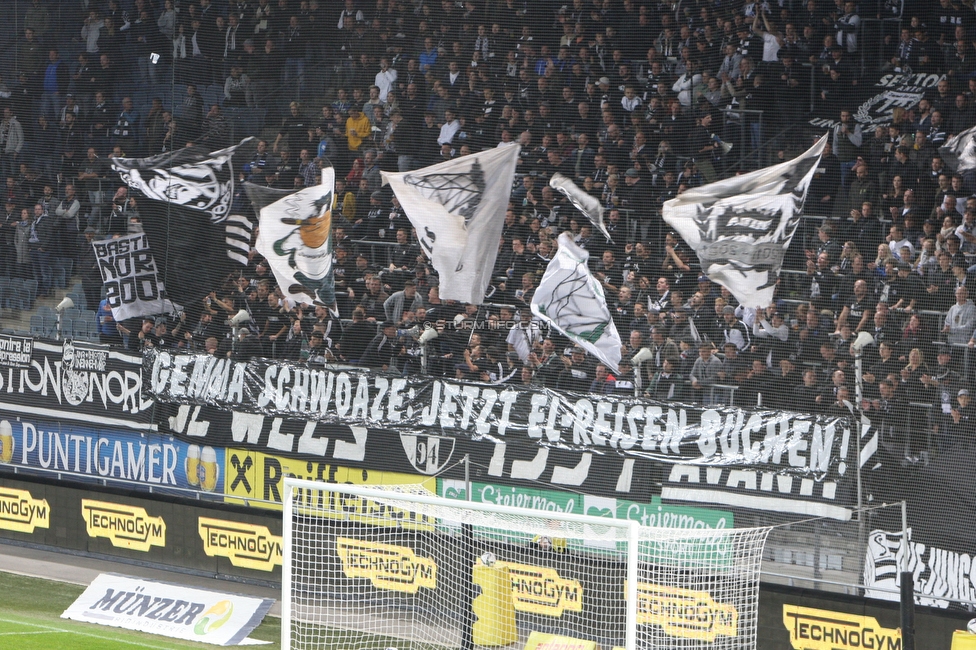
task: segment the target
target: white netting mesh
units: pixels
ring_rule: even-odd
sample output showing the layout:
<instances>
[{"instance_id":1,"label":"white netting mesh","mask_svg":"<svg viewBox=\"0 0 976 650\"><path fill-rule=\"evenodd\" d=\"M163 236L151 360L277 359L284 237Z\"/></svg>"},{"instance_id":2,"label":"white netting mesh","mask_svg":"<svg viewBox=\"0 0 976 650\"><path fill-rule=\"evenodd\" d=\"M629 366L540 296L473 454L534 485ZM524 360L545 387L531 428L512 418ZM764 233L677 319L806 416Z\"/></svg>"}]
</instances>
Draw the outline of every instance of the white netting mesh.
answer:
<instances>
[{"instance_id":1,"label":"white netting mesh","mask_svg":"<svg viewBox=\"0 0 976 650\"><path fill-rule=\"evenodd\" d=\"M627 647L628 611L626 595L628 554L639 552L629 542L629 523L592 517L567 521L557 514L527 510L480 510L463 502L432 499L434 503L411 503L411 495L429 492L399 485L381 497L364 498L339 485L303 486L285 491L292 504L285 528L290 541L286 559L285 648L350 650L496 647L523 648L533 631L594 642L605 650ZM638 648L754 648L759 569L767 529L739 531L699 531L640 528L637 608L632 612Z\"/></svg>"}]
</instances>

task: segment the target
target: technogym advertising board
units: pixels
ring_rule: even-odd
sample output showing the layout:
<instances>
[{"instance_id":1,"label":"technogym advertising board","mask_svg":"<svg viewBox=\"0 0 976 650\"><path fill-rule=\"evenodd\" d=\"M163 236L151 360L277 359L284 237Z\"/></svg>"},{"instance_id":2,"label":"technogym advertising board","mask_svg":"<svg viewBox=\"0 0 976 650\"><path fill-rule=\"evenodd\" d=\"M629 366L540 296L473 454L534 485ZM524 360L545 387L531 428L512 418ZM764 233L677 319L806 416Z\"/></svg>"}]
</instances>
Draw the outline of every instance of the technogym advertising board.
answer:
<instances>
[{"instance_id":1,"label":"technogym advertising board","mask_svg":"<svg viewBox=\"0 0 976 650\"><path fill-rule=\"evenodd\" d=\"M50 547L99 556L118 557L156 565L181 567L214 575L229 575L276 583L280 581L282 559L281 514L270 510L216 509L213 504L192 505L159 500L147 494L145 498L124 496L115 491L9 479L0 475L0 538L43 547Z\"/></svg>"}]
</instances>

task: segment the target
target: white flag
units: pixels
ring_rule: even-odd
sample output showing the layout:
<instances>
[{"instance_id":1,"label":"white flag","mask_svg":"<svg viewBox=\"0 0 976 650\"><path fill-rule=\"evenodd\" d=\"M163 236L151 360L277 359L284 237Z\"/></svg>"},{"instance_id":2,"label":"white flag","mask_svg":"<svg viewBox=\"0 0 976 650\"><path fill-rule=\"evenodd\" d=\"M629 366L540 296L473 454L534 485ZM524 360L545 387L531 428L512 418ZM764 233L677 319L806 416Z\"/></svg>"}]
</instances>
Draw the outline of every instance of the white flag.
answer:
<instances>
[{"instance_id":1,"label":"white flag","mask_svg":"<svg viewBox=\"0 0 976 650\"><path fill-rule=\"evenodd\" d=\"M333 166L322 169L322 183L318 186L309 187L284 197L260 209L259 232L256 244L257 251L265 257L285 297L296 303L311 303L330 306L335 302L331 243L332 211L335 174Z\"/></svg>"},{"instance_id":2,"label":"white flag","mask_svg":"<svg viewBox=\"0 0 976 650\"><path fill-rule=\"evenodd\" d=\"M958 173L976 170L976 127L972 127L950 138L939 150L941 156L950 169Z\"/></svg>"},{"instance_id":3,"label":"white flag","mask_svg":"<svg viewBox=\"0 0 976 650\"><path fill-rule=\"evenodd\" d=\"M590 195L567 177L559 173L554 173L549 182L550 187L558 191L569 199L574 206L587 217L590 222L612 242L612 238L607 230L603 220L604 208L598 199Z\"/></svg>"},{"instance_id":4,"label":"white flag","mask_svg":"<svg viewBox=\"0 0 976 650\"><path fill-rule=\"evenodd\" d=\"M817 168L826 140L825 135L804 154L790 161L686 191L663 205L663 217L697 253L704 272L710 279L728 288L743 306L761 308L771 304L787 248L801 219L808 186Z\"/></svg>"},{"instance_id":5,"label":"white flag","mask_svg":"<svg viewBox=\"0 0 976 650\"><path fill-rule=\"evenodd\" d=\"M106 299L115 320L120 322L132 318L143 316L151 316L178 311L182 307L175 305L168 299L163 281L158 275L156 262L146 234L141 233L110 239L96 240L91 244L95 252L106 293Z\"/></svg>"},{"instance_id":6,"label":"white flag","mask_svg":"<svg viewBox=\"0 0 976 650\"><path fill-rule=\"evenodd\" d=\"M589 255L587 251L577 246L565 232L558 237L559 246L532 298L531 307L533 314L552 326L593 355L614 372L618 372L618 365L621 358L621 340L607 305L602 285L591 273L587 265Z\"/></svg>"},{"instance_id":7,"label":"white flag","mask_svg":"<svg viewBox=\"0 0 976 650\"><path fill-rule=\"evenodd\" d=\"M418 239L439 276L439 298L481 305L489 285L499 246L520 146L508 146L465 156L411 172L399 173L382 172L384 183L390 185L417 232Z\"/></svg>"}]
</instances>

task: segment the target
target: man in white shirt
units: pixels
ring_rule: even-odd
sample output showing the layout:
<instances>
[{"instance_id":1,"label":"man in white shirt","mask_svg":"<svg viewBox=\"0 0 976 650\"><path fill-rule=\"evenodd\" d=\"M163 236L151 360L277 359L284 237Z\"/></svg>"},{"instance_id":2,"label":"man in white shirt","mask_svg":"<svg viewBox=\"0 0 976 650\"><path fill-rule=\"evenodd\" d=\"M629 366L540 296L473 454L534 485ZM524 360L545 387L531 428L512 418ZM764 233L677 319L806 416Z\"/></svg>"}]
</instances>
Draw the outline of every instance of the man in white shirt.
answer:
<instances>
[{"instance_id":1,"label":"man in white shirt","mask_svg":"<svg viewBox=\"0 0 976 650\"><path fill-rule=\"evenodd\" d=\"M753 21L752 30L763 39L763 52L762 61L765 63L778 63L778 53L783 43L783 40L778 30L774 27L770 26L766 13L762 12L757 12ZM766 30L761 29L759 25L760 17L760 13Z\"/></svg>"},{"instance_id":2,"label":"man in white shirt","mask_svg":"<svg viewBox=\"0 0 976 650\"><path fill-rule=\"evenodd\" d=\"M386 102L388 93L396 81L398 77L397 71L389 66L389 61L387 57L383 57L380 61L380 70L375 76L374 85L379 88L379 101Z\"/></svg>"},{"instance_id":3,"label":"man in white shirt","mask_svg":"<svg viewBox=\"0 0 976 650\"><path fill-rule=\"evenodd\" d=\"M450 145L460 128L460 123L455 118L454 112L450 109L446 109L444 114L445 118L444 124L441 126L439 135L437 140L438 144L442 145L446 144Z\"/></svg>"},{"instance_id":4,"label":"man in white shirt","mask_svg":"<svg viewBox=\"0 0 976 650\"><path fill-rule=\"evenodd\" d=\"M902 247L907 246L911 251L913 259L915 250L910 240L904 236L902 227L896 224L890 227L887 239L889 247L896 258L899 256L899 252Z\"/></svg>"}]
</instances>

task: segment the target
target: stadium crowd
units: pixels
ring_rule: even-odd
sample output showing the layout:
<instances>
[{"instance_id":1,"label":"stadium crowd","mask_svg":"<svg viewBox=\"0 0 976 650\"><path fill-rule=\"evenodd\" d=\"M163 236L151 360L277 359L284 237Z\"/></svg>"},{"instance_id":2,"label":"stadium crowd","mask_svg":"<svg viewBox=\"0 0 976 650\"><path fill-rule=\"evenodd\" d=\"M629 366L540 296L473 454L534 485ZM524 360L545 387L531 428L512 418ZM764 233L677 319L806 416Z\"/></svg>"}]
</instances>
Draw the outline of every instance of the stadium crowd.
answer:
<instances>
[{"instance_id":1,"label":"stadium crowd","mask_svg":"<svg viewBox=\"0 0 976 650\"><path fill-rule=\"evenodd\" d=\"M851 414L855 397L852 342L861 331L874 335L864 357L864 408L884 434L882 442L894 458L915 461L976 432L968 349L976 345L976 307L968 295L976 267L976 177L951 171L938 148L976 123L976 12L963 1L818 0L769 2L701 0L440 0L94 0L60 3L32 0L13 23L22 28L1 72L0 175L5 181L0 230L0 276L33 277L41 297L53 293L52 261L69 259L97 316L101 341L127 347L186 347L219 354L354 364L400 373L421 372L470 380L621 394L640 392L659 399ZM148 156L192 144L218 149L253 134L261 140L235 172L239 180L284 189L317 185L323 165L336 167L333 244L338 311L283 301L266 262L253 252L249 268L210 293L197 323L180 314L117 324L101 295L99 269L88 241L139 231L141 197L129 192L108 167L110 156ZM830 118L830 141L809 190L805 219L793 242L774 305L756 312L701 274L696 256L661 220L661 204L687 189L797 155L828 127L811 127L811 117ZM407 171L489 148L522 145L487 304L475 306L440 300L437 280L396 197L381 185L380 171ZM620 372L609 370L533 320L528 305L563 230L587 250L624 344ZM869 129L856 119L854 98L885 72L942 75L916 106L894 107L890 121ZM605 206L610 243L547 183L557 171L573 179ZM233 338L226 319L244 308L252 322ZM422 356L418 335L427 326L440 331ZM13 19L14 4L6 3L0 14Z\"/></svg>"}]
</instances>

